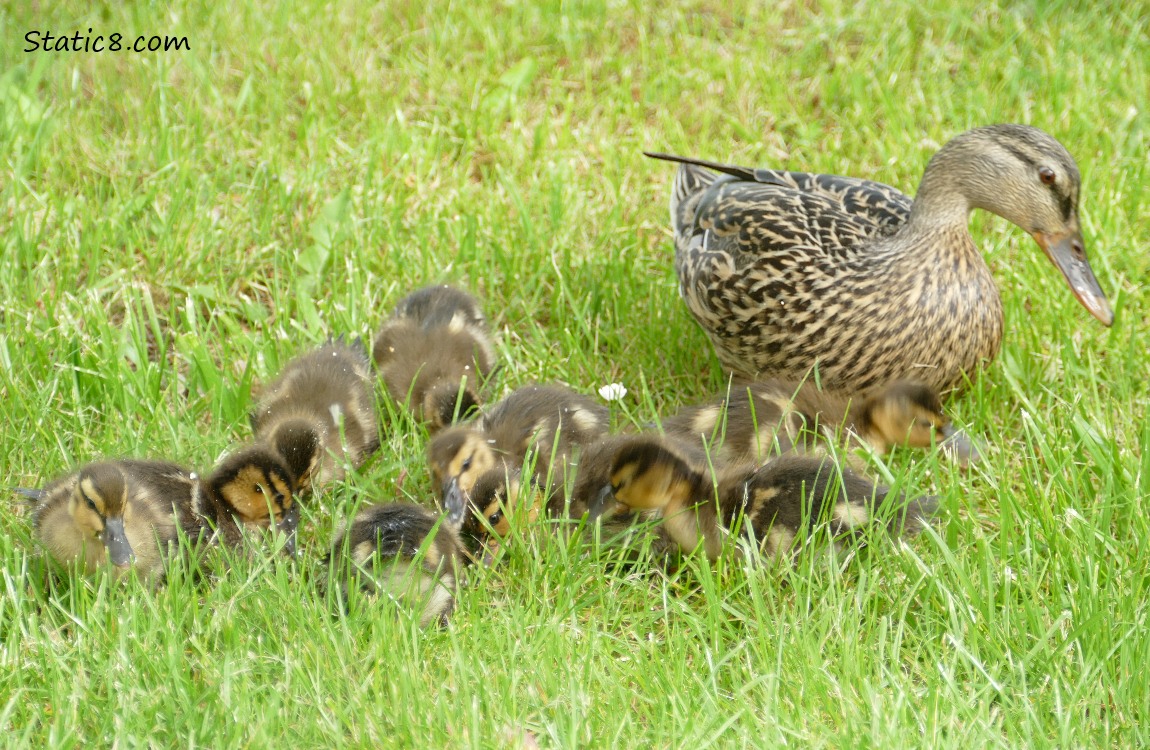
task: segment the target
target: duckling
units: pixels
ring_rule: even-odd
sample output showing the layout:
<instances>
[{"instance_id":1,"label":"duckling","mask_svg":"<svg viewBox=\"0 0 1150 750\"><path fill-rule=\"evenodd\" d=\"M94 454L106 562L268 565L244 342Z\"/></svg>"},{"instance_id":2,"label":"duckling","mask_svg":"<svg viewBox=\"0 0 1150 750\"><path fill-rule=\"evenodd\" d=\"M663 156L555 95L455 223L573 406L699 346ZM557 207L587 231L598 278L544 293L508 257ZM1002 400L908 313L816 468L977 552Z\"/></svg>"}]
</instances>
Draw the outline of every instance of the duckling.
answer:
<instances>
[{"instance_id":1,"label":"duckling","mask_svg":"<svg viewBox=\"0 0 1150 750\"><path fill-rule=\"evenodd\" d=\"M194 473L169 462L130 459L91 463L53 481L43 490L23 492L35 500L33 519L35 535L55 560L66 565L78 563L85 572L93 573L110 562L118 578L134 568L140 578L156 582L163 578L165 566L175 553L181 533L195 544L207 530L198 497L198 478Z\"/></svg>"},{"instance_id":2,"label":"duckling","mask_svg":"<svg viewBox=\"0 0 1150 750\"><path fill-rule=\"evenodd\" d=\"M236 547L241 543L245 530L263 530L275 526L285 537L284 553L294 557L296 550L296 533L300 518L299 488L295 481L296 472L280 452L263 443L255 443L244 447L225 457L207 477L203 516L212 518L221 542L229 547Z\"/></svg>"},{"instance_id":3,"label":"duckling","mask_svg":"<svg viewBox=\"0 0 1150 750\"><path fill-rule=\"evenodd\" d=\"M444 506L454 519L462 519L466 497L480 475L494 468L518 469L522 467L529 450L535 453L534 475L545 482L555 469L563 466L574 448L588 444L606 434L609 426L609 410L592 399L562 386L532 385L515 390L492 408L473 425L452 427L439 432L429 444L428 455L434 481L441 490Z\"/></svg>"},{"instance_id":4,"label":"duckling","mask_svg":"<svg viewBox=\"0 0 1150 750\"><path fill-rule=\"evenodd\" d=\"M499 465L480 474L469 491L465 493L463 505L448 515L449 522L459 525L461 535L475 550L486 546L493 535L497 540L511 533L513 521L531 523L541 515L553 520L565 519L576 521L584 517L591 507L602 504L611 494L609 475L615 454L633 437L605 435L578 448L564 465L548 478L532 473L524 480L521 469ZM623 513L613 513L612 517L618 524L632 520Z\"/></svg>"},{"instance_id":5,"label":"duckling","mask_svg":"<svg viewBox=\"0 0 1150 750\"><path fill-rule=\"evenodd\" d=\"M475 299L464 291L449 286L441 285L418 290L402 300L393 315L377 336L372 350L375 362L389 393L397 403L408 403L415 417L428 423L429 430L434 433L468 416L481 405L479 390L493 372L495 359L487 322Z\"/></svg>"},{"instance_id":6,"label":"duckling","mask_svg":"<svg viewBox=\"0 0 1150 750\"><path fill-rule=\"evenodd\" d=\"M338 529L328 560L328 580L339 580L346 602L347 586L354 581L367 593L380 591L406 604L421 606L420 626L425 627L435 621L444 626L454 607L456 594L467 558L457 534L437 515L419 506L402 503L367 506L359 511L350 525Z\"/></svg>"},{"instance_id":7,"label":"duckling","mask_svg":"<svg viewBox=\"0 0 1150 750\"><path fill-rule=\"evenodd\" d=\"M299 491L307 490L314 484L324 484L344 478L344 463L359 467L379 446L379 427L374 404L370 363L362 349L339 341L332 341L289 362L280 375L265 391L251 415L252 428L257 440L275 449L287 462L292 471L294 487Z\"/></svg>"},{"instance_id":8,"label":"duckling","mask_svg":"<svg viewBox=\"0 0 1150 750\"><path fill-rule=\"evenodd\" d=\"M810 450L813 437L826 436L834 443L839 428L847 441L863 444L882 454L899 445L926 448L939 444L963 466L978 459L977 449L944 413L939 393L927 384L914 381L895 381L875 391L872 395L851 398L845 394L819 390L814 383L768 380L731 388L731 393L701 405L684 408L661 424L664 432L670 438L696 443L701 436L712 456L723 463L761 463L768 457L788 451L797 445Z\"/></svg>"},{"instance_id":9,"label":"duckling","mask_svg":"<svg viewBox=\"0 0 1150 750\"><path fill-rule=\"evenodd\" d=\"M663 519L664 530L685 552L701 548L710 560L718 559L730 530L738 525L755 539L763 556L781 558L821 523L827 523L834 538L857 536L877 519L887 519L890 530L914 534L922 529L937 510L937 498L923 497L909 502L828 458L791 452L757 469L745 468L711 473L680 454L661 438L640 436L616 454L610 478L614 501ZM601 502L591 512L596 516L606 505ZM894 514L885 511L889 506L902 511Z\"/></svg>"},{"instance_id":10,"label":"duckling","mask_svg":"<svg viewBox=\"0 0 1150 750\"><path fill-rule=\"evenodd\" d=\"M995 125L972 129L951 140L928 163L915 200L887 185L855 178L741 167L656 153L647 156L681 163L671 198L676 270L685 304L709 336L724 367L750 379L775 377L801 381L815 366L825 387L859 394L900 378L916 378L942 392L958 389L996 356L1003 336L1003 309L996 285L966 226L973 207L992 211L1030 233L1062 273L1077 299L1106 327L1114 315L1087 260L1078 215L1080 176L1075 161L1060 142L1039 129L1021 125Z\"/></svg>"}]
</instances>

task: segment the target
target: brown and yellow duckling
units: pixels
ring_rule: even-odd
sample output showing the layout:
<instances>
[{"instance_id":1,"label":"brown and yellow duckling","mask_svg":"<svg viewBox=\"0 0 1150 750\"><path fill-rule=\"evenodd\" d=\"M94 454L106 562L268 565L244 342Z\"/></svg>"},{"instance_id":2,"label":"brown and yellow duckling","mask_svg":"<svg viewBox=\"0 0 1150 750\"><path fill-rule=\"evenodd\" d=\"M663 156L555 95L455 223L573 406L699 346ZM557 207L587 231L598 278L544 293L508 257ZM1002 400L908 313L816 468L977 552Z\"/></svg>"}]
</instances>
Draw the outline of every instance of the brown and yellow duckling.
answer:
<instances>
[{"instance_id":1,"label":"brown and yellow duckling","mask_svg":"<svg viewBox=\"0 0 1150 750\"><path fill-rule=\"evenodd\" d=\"M177 465L162 461L123 459L92 463L55 480L42 490L21 490L22 494L34 499L33 520L35 535L54 559L64 565L78 564L88 574L110 565L119 577L133 568L141 578L156 581L163 579L165 567L177 550L182 535L195 544L209 529L198 495L199 480L195 474Z\"/></svg>"},{"instance_id":2,"label":"brown and yellow duckling","mask_svg":"<svg viewBox=\"0 0 1150 750\"><path fill-rule=\"evenodd\" d=\"M693 315L708 334L724 367L752 379L772 376L800 381L816 366L823 386L860 394L897 379L915 378L942 392L960 388L997 354L1003 334L1003 309L996 285L968 230L969 212L978 207L999 215L1030 233L1063 275L1077 299L1106 326L1114 316L1087 260L1078 215L1080 175L1073 158L1057 140L1039 129L1021 125L996 125L969 130L950 141L929 162L914 200L888 185L849 177L740 167L660 154L647 155L681 163L670 203L681 295Z\"/></svg>"},{"instance_id":3,"label":"brown and yellow duckling","mask_svg":"<svg viewBox=\"0 0 1150 750\"><path fill-rule=\"evenodd\" d=\"M836 465L831 458L792 453L775 459L758 469L744 468L713 473L660 438L639 436L616 454L609 479L613 501L661 519L664 531L687 553L701 547L709 559L719 558L732 528L739 527L754 538L763 556L779 558L788 554L821 524L826 524L835 540L852 537L879 521L895 531L917 533L930 519L938 508L936 498L924 497L909 502L850 470ZM610 508L610 503L599 502L593 510L593 515Z\"/></svg>"},{"instance_id":4,"label":"brown and yellow duckling","mask_svg":"<svg viewBox=\"0 0 1150 750\"><path fill-rule=\"evenodd\" d=\"M453 522L460 523L465 516L466 498L479 476L492 469L521 469L529 452L534 454L533 473L544 484L562 468L573 451L605 435L609 427L609 410L594 400L565 387L550 385L532 385L515 390L471 425L451 427L437 434L430 443L428 453L432 476Z\"/></svg>"},{"instance_id":5,"label":"brown and yellow duckling","mask_svg":"<svg viewBox=\"0 0 1150 750\"><path fill-rule=\"evenodd\" d=\"M327 581L338 581L346 601L347 587L355 584L366 593L382 593L408 607L416 607L420 612L420 626L425 627L434 622L444 625L454 608L456 594L468 559L456 533L440 516L420 506L402 503L367 506L359 511L352 522L337 531L331 552L326 561L328 567Z\"/></svg>"},{"instance_id":6,"label":"brown and yellow duckling","mask_svg":"<svg viewBox=\"0 0 1150 750\"><path fill-rule=\"evenodd\" d=\"M861 443L882 454L899 445L922 448L938 445L964 465L979 457L971 441L954 425L944 411L939 393L929 385L913 381L897 381L875 390L872 395L853 398L843 394L820 390L812 382L796 383L775 379L731 387L730 394L700 405L684 408L661 424L667 437L697 445L700 437L714 459L726 464L758 463L798 446L810 450L813 439L827 437L833 442Z\"/></svg>"},{"instance_id":7,"label":"brown and yellow duckling","mask_svg":"<svg viewBox=\"0 0 1150 750\"><path fill-rule=\"evenodd\" d=\"M468 416L481 405L480 389L494 370L495 358L487 322L476 300L466 292L446 285L420 289L401 301L392 317L383 327L374 342L373 357L387 390L396 402L408 404L416 418L425 421L433 433Z\"/></svg>"},{"instance_id":8,"label":"brown and yellow duckling","mask_svg":"<svg viewBox=\"0 0 1150 750\"><path fill-rule=\"evenodd\" d=\"M204 514L213 519L220 542L229 547L238 547L247 532L266 530L273 527L285 536L284 552L290 556L296 553L296 534L300 517L299 496L302 492L296 483L296 471L278 451L264 443L255 443L241 448L222 459L205 481Z\"/></svg>"},{"instance_id":9,"label":"brown and yellow duckling","mask_svg":"<svg viewBox=\"0 0 1150 750\"><path fill-rule=\"evenodd\" d=\"M277 451L292 469L294 487L299 491L307 490L314 484L324 484L344 478L344 465L359 466L379 447L379 427L373 396L374 383L368 358L361 348L338 341L333 341L290 361L276 380L266 388L250 418L256 439Z\"/></svg>"},{"instance_id":10,"label":"brown and yellow duckling","mask_svg":"<svg viewBox=\"0 0 1150 750\"><path fill-rule=\"evenodd\" d=\"M521 468L496 467L481 474L464 497L464 509L460 517L450 513L448 519L459 524L461 536L478 557L478 551L510 534L516 525L530 524L541 516L554 521L570 520L572 529L593 507L600 508L611 500L610 473L616 454L634 440L634 436L604 435L579 448L560 469L547 478L532 473L524 480ZM611 514L612 526L623 526L634 520L617 506Z\"/></svg>"},{"instance_id":11,"label":"brown and yellow duckling","mask_svg":"<svg viewBox=\"0 0 1150 750\"><path fill-rule=\"evenodd\" d=\"M120 576L133 567L142 578L159 581L182 535L193 545L217 543L233 548L241 542L244 528L265 529L273 524L287 536L287 551L294 552L294 533L299 520L290 471L279 455L263 446L253 446L229 456L205 479L196 473L166 461L126 459L95 462L54 481L42 490L20 491L36 501L32 514L35 534L54 559L64 564L79 563L88 574L110 563Z\"/></svg>"}]
</instances>

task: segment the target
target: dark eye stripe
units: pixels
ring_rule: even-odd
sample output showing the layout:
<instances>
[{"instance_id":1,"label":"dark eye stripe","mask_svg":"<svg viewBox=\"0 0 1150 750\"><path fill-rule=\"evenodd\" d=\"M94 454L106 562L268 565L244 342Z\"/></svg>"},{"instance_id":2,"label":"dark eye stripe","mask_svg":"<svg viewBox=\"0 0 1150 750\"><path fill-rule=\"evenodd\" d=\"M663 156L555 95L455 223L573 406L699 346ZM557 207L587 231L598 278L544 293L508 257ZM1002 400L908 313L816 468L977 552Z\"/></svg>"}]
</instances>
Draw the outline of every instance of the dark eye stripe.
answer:
<instances>
[{"instance_id":1,"label":"dark eye stripe","mask_svg":"<svg viewBox=\"0 0 1150 750\"><path fill-rule=\"evenodd\" d=\"M1060 205L1064 221L1068 221L1070 220L1073 208L1073 199L1070 194L1060 195Z\"/></svg>"}]
</instances>

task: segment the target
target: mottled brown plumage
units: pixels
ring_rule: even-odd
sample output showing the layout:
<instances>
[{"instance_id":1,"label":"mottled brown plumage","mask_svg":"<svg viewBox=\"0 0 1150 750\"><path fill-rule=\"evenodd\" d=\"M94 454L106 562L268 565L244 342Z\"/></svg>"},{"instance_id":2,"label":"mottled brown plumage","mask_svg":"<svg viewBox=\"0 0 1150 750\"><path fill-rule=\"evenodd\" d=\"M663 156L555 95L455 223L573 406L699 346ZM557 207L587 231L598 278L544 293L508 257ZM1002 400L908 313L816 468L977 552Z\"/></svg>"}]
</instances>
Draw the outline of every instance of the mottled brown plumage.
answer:
<instances>
[{"instance_id":1,"label":"mottled brown plumage","mask_svg":"<svg viewBox=\"0 0 1150 750\"><path fill-rule=\"evenodd\" d=\"M967 229L970 210L981 208L1000 215L1031 234L1059 268L1081 303L1106 326L1113 315L1086 259L1078 218L1079 173L1073 158L1059 142L1039 129L1018 125L999 125L973 129L953 139L931 159L914 200L888 185L855 178L739 167L659 154L647 155L681 163L670 202L680 289L689 309L710 337L723 365L751 379L771 377L800 381L816 366L823 387L861 393L897 379L918 379L943 392L958 388L998 353L1003 331L1003 312L998 290Z\"/></svg>"},{"instance_id":2,"label":"mottled brown plumage","mask_svg":"<svg viewBox=\"0 0 1150 750\"><path fill-rule=\"evenodd\" d=\"M475 299L461 290L441 285L418 290L401 301L391 319L384 324L373 345L373 358L389 393L397 403L406 404L417 418L427 422L430 431L435 432L468 416L481 405L480 388L491 375L496 363L486 320Z\"/></svg>"}]
</instances>

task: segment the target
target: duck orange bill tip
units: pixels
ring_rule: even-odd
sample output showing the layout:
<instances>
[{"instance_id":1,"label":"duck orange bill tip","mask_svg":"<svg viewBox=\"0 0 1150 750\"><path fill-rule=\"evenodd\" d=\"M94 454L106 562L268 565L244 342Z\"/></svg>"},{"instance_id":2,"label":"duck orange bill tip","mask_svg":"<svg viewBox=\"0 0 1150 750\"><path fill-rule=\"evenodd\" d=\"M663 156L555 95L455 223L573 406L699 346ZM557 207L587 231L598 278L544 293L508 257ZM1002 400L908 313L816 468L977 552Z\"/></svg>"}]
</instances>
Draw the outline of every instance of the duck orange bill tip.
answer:
<instances>
[{"instance_id":1,"label":"duck orange bill tip","mask_svg":"<svg viewBox=\"0 0 1150 750\"><path fill-rule=\"evenodd\" d=\"M1041 232L1032 233L1033 237L1054 264L1062 273L1074 295L1085 308L1104 325L1109 327L1113 324L1114 315L1109 302L1098 282L1086 256L1084 242L1081 234L1077 229L1061 234L1052 234Z\"/></svg>"}]
</instances>

